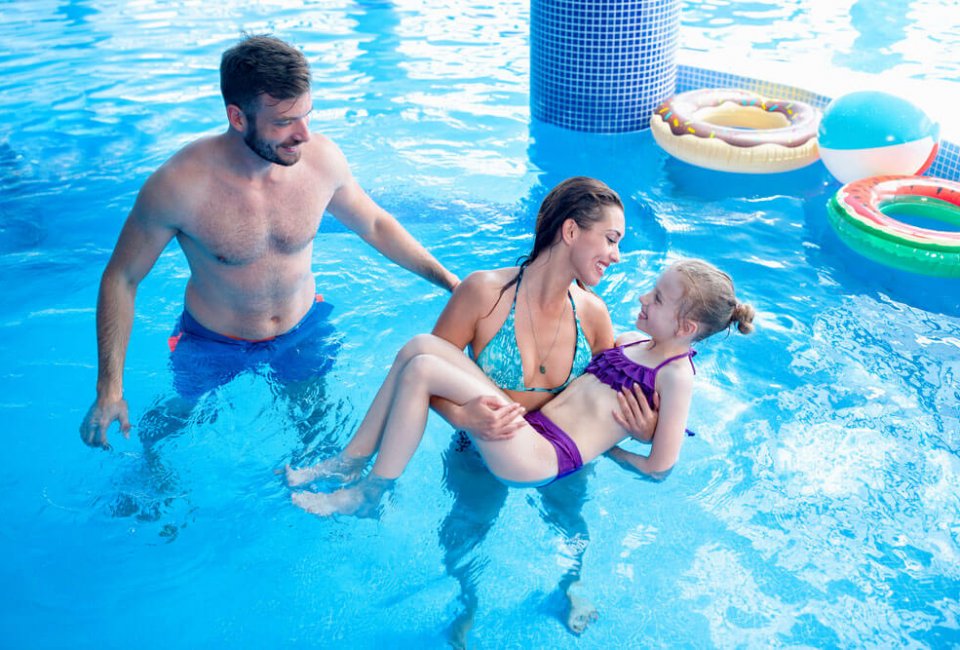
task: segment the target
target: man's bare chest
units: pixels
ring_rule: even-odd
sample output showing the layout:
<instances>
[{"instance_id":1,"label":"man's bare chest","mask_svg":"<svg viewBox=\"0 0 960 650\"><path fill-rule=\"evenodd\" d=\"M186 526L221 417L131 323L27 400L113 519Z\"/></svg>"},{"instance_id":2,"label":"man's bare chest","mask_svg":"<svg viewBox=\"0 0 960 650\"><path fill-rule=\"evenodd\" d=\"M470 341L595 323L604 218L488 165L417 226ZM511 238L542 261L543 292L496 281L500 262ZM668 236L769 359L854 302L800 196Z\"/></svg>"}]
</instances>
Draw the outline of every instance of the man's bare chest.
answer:
<instances>
[{"instance_id":1,"label":"man's bare chest","mask_svg":"<svg viewBox=\"0 0 960 650\"><path fill-rule=\"evenodd\" d=\"M301 188L290 186L282 191L258 192L214 191L197 203L192 215L187 217L183 233L190 241L189 245L225 264L242 265L270 255L293 255L309 246L317 233L323 213L333 194L316 188Z\"/></svg>"}]
</instances>

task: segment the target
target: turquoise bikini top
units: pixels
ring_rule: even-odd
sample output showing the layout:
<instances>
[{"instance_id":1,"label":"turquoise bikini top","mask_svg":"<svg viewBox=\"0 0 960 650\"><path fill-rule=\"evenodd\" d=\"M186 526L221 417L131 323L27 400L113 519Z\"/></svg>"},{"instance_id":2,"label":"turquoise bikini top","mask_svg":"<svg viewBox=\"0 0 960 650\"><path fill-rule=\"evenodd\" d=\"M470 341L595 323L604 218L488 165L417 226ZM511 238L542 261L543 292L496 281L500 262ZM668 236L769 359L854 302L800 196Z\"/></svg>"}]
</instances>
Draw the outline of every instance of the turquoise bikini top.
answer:
<instances>
[{"instance_id":1,"label":"turquoise bikini top","mask_svg":"<svg viewBox=\"0 0 960 650\"><path fill-rule=\"evenodd\" d=\"M503 325L475 359L476 363L491 380L502 389L520 392L544 392L556 394L563 390L572 380L582 374L592 358L592 350L577 317L575 301L568 290L568 297L572 307L577 333L573 362L567 380L561 385L553 388L525 387L524 376L520 351L516 339L515 314L516 302L522 276L522 270L517 279L516 290L510 311Z\"/></svg>"}]
</instances>

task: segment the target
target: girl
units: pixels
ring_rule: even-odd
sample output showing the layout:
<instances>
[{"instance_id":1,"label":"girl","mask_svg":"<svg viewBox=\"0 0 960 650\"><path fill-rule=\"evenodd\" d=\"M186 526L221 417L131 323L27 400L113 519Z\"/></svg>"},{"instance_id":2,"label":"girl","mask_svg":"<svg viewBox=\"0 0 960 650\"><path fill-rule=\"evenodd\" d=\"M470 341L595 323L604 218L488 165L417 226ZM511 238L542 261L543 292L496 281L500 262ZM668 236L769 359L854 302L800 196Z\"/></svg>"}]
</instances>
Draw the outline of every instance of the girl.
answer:
<instances>
[{"instance_id":1,"label":"girl","mask_svg":"<svg viewBox=\"0 0 960 650\"><path fill-rule=\"evenodd\" d=\"M671 265L658 279L655 287L640 298L641 308L635 325L650 338L633 333L620 337L616 346L594 356L584 373L540 410L525 415L526 424L507 440L472 439L490 470L505 484L521 487L542 486L574 472L608 450L619 463L657 481L665 478L678 459L692 394L694 372L691 345L735 324L742 334L752 332L753 308L737 301L730 277L702 260L684 260ZM418 446L425 427L431 397L437 396L460 405L481 395L508 401L505 395L457 348L431 335L419 335L403 347L359 430L343 454L316 468L320 474L335 474L346 483L356 480L372 454L378 454L371 471L365 479L331 493L296 492L292 499L297 505L314 514L366 514L377 506L384 491L400 476ZM616 446L630 434L613 414L619 410L617 398L623 388L637 383L645 395L659 394L659 417L652 440L641 436L641 441L653 443L647 456L631 453Z\"/></svg>"}]
</instances>

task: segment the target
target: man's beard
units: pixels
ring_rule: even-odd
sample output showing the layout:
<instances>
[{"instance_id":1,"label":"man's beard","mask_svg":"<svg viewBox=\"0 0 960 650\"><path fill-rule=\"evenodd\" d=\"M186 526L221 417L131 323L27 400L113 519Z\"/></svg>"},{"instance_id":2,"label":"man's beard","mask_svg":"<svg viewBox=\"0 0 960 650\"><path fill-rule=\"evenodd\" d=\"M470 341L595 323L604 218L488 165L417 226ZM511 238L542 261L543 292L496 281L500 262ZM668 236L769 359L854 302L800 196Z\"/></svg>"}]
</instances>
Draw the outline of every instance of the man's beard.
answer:
<instances>
[{"instance_id":1,"label":"man's beard","mask_svg":"<svg viewBox=\"0 0 960 650\"><path fill-rule=\"evenodd\" d=\"M299 156L291 160L281 158L278 154L277 151L260 138L256 127L255 120L248 119L250 127L244 137L245 144L256 154L266 161L283 166L292 166L299 160Z\"/></svg>"}]
</instances>

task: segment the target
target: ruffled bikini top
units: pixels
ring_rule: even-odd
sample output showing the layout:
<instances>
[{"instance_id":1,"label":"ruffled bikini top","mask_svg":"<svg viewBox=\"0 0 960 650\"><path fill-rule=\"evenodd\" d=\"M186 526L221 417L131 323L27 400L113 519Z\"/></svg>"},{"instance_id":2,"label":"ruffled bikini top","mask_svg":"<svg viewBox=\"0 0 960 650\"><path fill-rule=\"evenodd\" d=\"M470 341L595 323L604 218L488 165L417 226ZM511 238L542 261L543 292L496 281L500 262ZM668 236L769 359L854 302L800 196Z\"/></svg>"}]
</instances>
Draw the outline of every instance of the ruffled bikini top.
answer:
<instances>
[{"instance_id":1,"label":"ruffled bikini top","mask_svg":"<svg viewBox=\"0 0 960 650\"><path fill-rule=\"evenodd\" d=\"M674 361L684 358L688 358L695 375L696 371L692 358L697 354L695 350L668 358L654 368L650 368L632 361L624 352L624 348L650 341L647 339L611 348L603 351L594 356L584 372L592 374L599 380L618 392L634 384L639 385L648 402L652 408L657 374L661 368ZM691 431L686 431L690 435L694 435Z\"/></svg>"}]
</instances>

